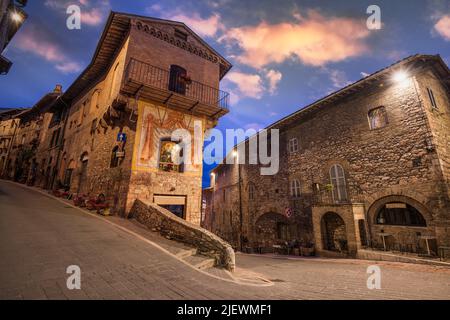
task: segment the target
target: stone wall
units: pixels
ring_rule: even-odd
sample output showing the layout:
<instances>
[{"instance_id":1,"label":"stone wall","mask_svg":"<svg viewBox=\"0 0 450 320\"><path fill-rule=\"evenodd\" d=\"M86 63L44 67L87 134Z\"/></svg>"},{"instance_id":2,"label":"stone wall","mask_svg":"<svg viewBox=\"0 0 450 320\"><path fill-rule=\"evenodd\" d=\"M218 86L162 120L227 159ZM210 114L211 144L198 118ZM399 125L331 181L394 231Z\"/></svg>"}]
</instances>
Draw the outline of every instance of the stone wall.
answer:
<instances>
[{"instance_id":1,"label":"stone wall","mask_svg":"<svg viewBox=\"0 0 450 320\"><path fill-rule=\"evenodd\" d=\"M168 71L173 64L183 67L191 77L191 79L215 88L219 88L219 65L186 50L178 47L143 30L139 30L133 26L130 33L130 45L129 56L141 61ZM172 37L175 29L172 25L152 23L148 24L150 28L153 27ZM190 35L188 35L188 42L192 43L196 46L205 49L204 45L200 43ZM153 50L147 50L150 46ZM134 20L133 24L137 23Z\"/></svg>"},{"instance_id":2,"label":"stone wall","mask_svg":"<svg viewBox=\"0 0 450 320\"><path fill-rule=\"evenodd\" d=\"M136 123L130 120L130 113L118 112L118 117L106 121L104 116L113 101L117 96L126 62L126 58L128 50L128 40L127 40L112 63L108 72L99 82L94 84L86 93L75 99L70 111L66 126L63 159L60 170L64 173L70 165L74 164L70 189L71 192L87 194L94 196L101 194L105 195L112 208L112 212L121 215L125 215L126 202L128 191L128 183L130 178L136 127ZM125 156L119 160L119 166L111 168L112 151L116 146L123 148ZM82 156L88 156L85 178L82 178ZM116 138L120 132L126 134L127 140L124 145L120 145Z\"/></svg>"},{"instance_id":3,"label":"stone wall","mask_svg":"<svg viewBox=\"0 0 450 320\"><path fill-rule=\"evenodd\" d=\"M216 260L216 264L224 267L230 271L234 271L235 265L235 255L233 250L230 245L212 233L198 226L188 222L183 219L177 217L167 210L152 203L136 200L130 212L130 217L145 225L149 228L157 231L163 235L170 238L193 246L197 248L199 253L212 257Z\"/></svg>"}]
</instances>

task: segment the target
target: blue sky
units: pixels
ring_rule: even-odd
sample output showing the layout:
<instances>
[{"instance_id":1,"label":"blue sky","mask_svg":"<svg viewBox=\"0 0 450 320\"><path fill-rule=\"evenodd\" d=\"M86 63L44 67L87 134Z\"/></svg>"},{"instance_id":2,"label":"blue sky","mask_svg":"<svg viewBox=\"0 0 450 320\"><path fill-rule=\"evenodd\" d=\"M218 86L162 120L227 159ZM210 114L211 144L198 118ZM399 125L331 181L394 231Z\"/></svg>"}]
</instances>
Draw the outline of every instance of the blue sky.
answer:
<instances>
[{"instance_id":1,"label":"blue sky","mask_svg":"<svg viewBox=\"0 0 450 320\"><path fill-rule=\"evenodd\" d=\"M110 10L119 11L183 21L198 33L219 52L230 60L235 67L222 82L222 89L232 93L232 103L229 114L221 119L218 128L261 128L336 90L400 59L416 53L440 54L449 65L450 59L450 0L376 1L381 10L382 30L370 30L365 26L368 15L365 9L375 1L293 1L243 0L129 1L107 0L46 0L42 1L30 1L26 8L29 18L3 54L15 63L9 74L0 78L0 107L27 107L32 105L45 93L52 90L57 82L67 88L90 61ZM82 14L82 30L67 30L66 25L68 4L79 4ZM209 167L205 167L204 184L209 184Z\"/></svg>"}]
</instances>

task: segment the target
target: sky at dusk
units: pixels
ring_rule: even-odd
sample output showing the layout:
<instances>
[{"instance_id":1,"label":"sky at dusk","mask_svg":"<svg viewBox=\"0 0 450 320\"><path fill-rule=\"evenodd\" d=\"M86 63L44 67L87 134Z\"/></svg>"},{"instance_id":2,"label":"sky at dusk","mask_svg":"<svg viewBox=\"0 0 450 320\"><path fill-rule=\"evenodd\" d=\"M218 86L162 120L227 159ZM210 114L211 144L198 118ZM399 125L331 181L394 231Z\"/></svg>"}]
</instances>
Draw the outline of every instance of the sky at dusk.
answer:
<instances>
[{"instance_id":1,"label":"sky at dusk","mask_svg":"<svg viewBox=\"0 0 450 320\"><path fill-rule=\"evenodd\" d=\"M230 113L220 120L218 128L222 130L227 128L260 129L326 95L412 54L440 54L446 63L450 65L450 0L382 1L331 1L197 0L174 1L64 0L31 0L26 8L29 18L3 54L15 63L7 76L0 76L0 108L29 107L58 83L66 89L90 62L110 10L181 21L187 24L233 64L233 68L222 81L220 88L232 94ZM82 30L69 30L66 26L66 10L69 4L78 4L82 11ZM376 3L381 9L382 30L369 30L366 25L367 7ZM205 167L204 184L209 184L209 167Z\"/></svg>"}]
</instances>

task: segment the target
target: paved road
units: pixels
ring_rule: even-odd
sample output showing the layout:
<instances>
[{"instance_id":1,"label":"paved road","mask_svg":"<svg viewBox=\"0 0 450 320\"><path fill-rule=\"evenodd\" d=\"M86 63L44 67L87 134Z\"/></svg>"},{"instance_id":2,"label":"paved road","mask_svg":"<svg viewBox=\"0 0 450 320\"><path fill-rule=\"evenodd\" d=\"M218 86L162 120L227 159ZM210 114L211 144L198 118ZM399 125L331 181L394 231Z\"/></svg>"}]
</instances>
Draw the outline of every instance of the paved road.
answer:
<instances>
[{"instance_id":1,"label":"paved road","mask_svg":"<svg viewBox=\"0 0 450 320\"><path fill-rule=\"evenodd\" d=\"M0 299L346 299L384 299L419 299L450 298L450 270L435 267L380 263L382 274L382 290L368 290L366 286L366 267L374 262L350 260L327 260L317 259L287 260L241 255L237 257L238 266L264 275L276 283L271 287L252 287L217 280L192 269L151 245L111 225L34 191L0 180ZM66 268L70 265L79 265L82 272L81 290L68 290L66 286Z\"/></svg>"}]
</instances>

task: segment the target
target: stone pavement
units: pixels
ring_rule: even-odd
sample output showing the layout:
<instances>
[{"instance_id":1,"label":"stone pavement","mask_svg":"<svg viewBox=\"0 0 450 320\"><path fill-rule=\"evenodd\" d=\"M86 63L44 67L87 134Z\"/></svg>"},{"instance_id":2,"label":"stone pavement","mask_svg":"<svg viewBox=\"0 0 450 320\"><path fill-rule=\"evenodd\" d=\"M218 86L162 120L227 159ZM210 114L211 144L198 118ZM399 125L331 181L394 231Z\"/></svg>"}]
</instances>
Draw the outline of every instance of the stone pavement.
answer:
<instances>
[{"instance_id":1,"label":"stone pavement","mask_svg":"<svg viewBox=\"0 0 450 320\"><path fill-rule=\"evenodd\" d=\"M354 260L306 259L288 260L262 256L237 255L238 273L256 272L273 281L273 286L268 287L243 285L211 277L182 263L166 252L119 228L32 190L0 180L0 299L265 299L450 299L450 270L445 268L394 263L378 263L382 271L382 290L368 290L366 286L366 267L376 262ZM66 286L66 268L70 265L78 265L81 269L81 290L69 291Z\"/></svg>"}]
</instances>

